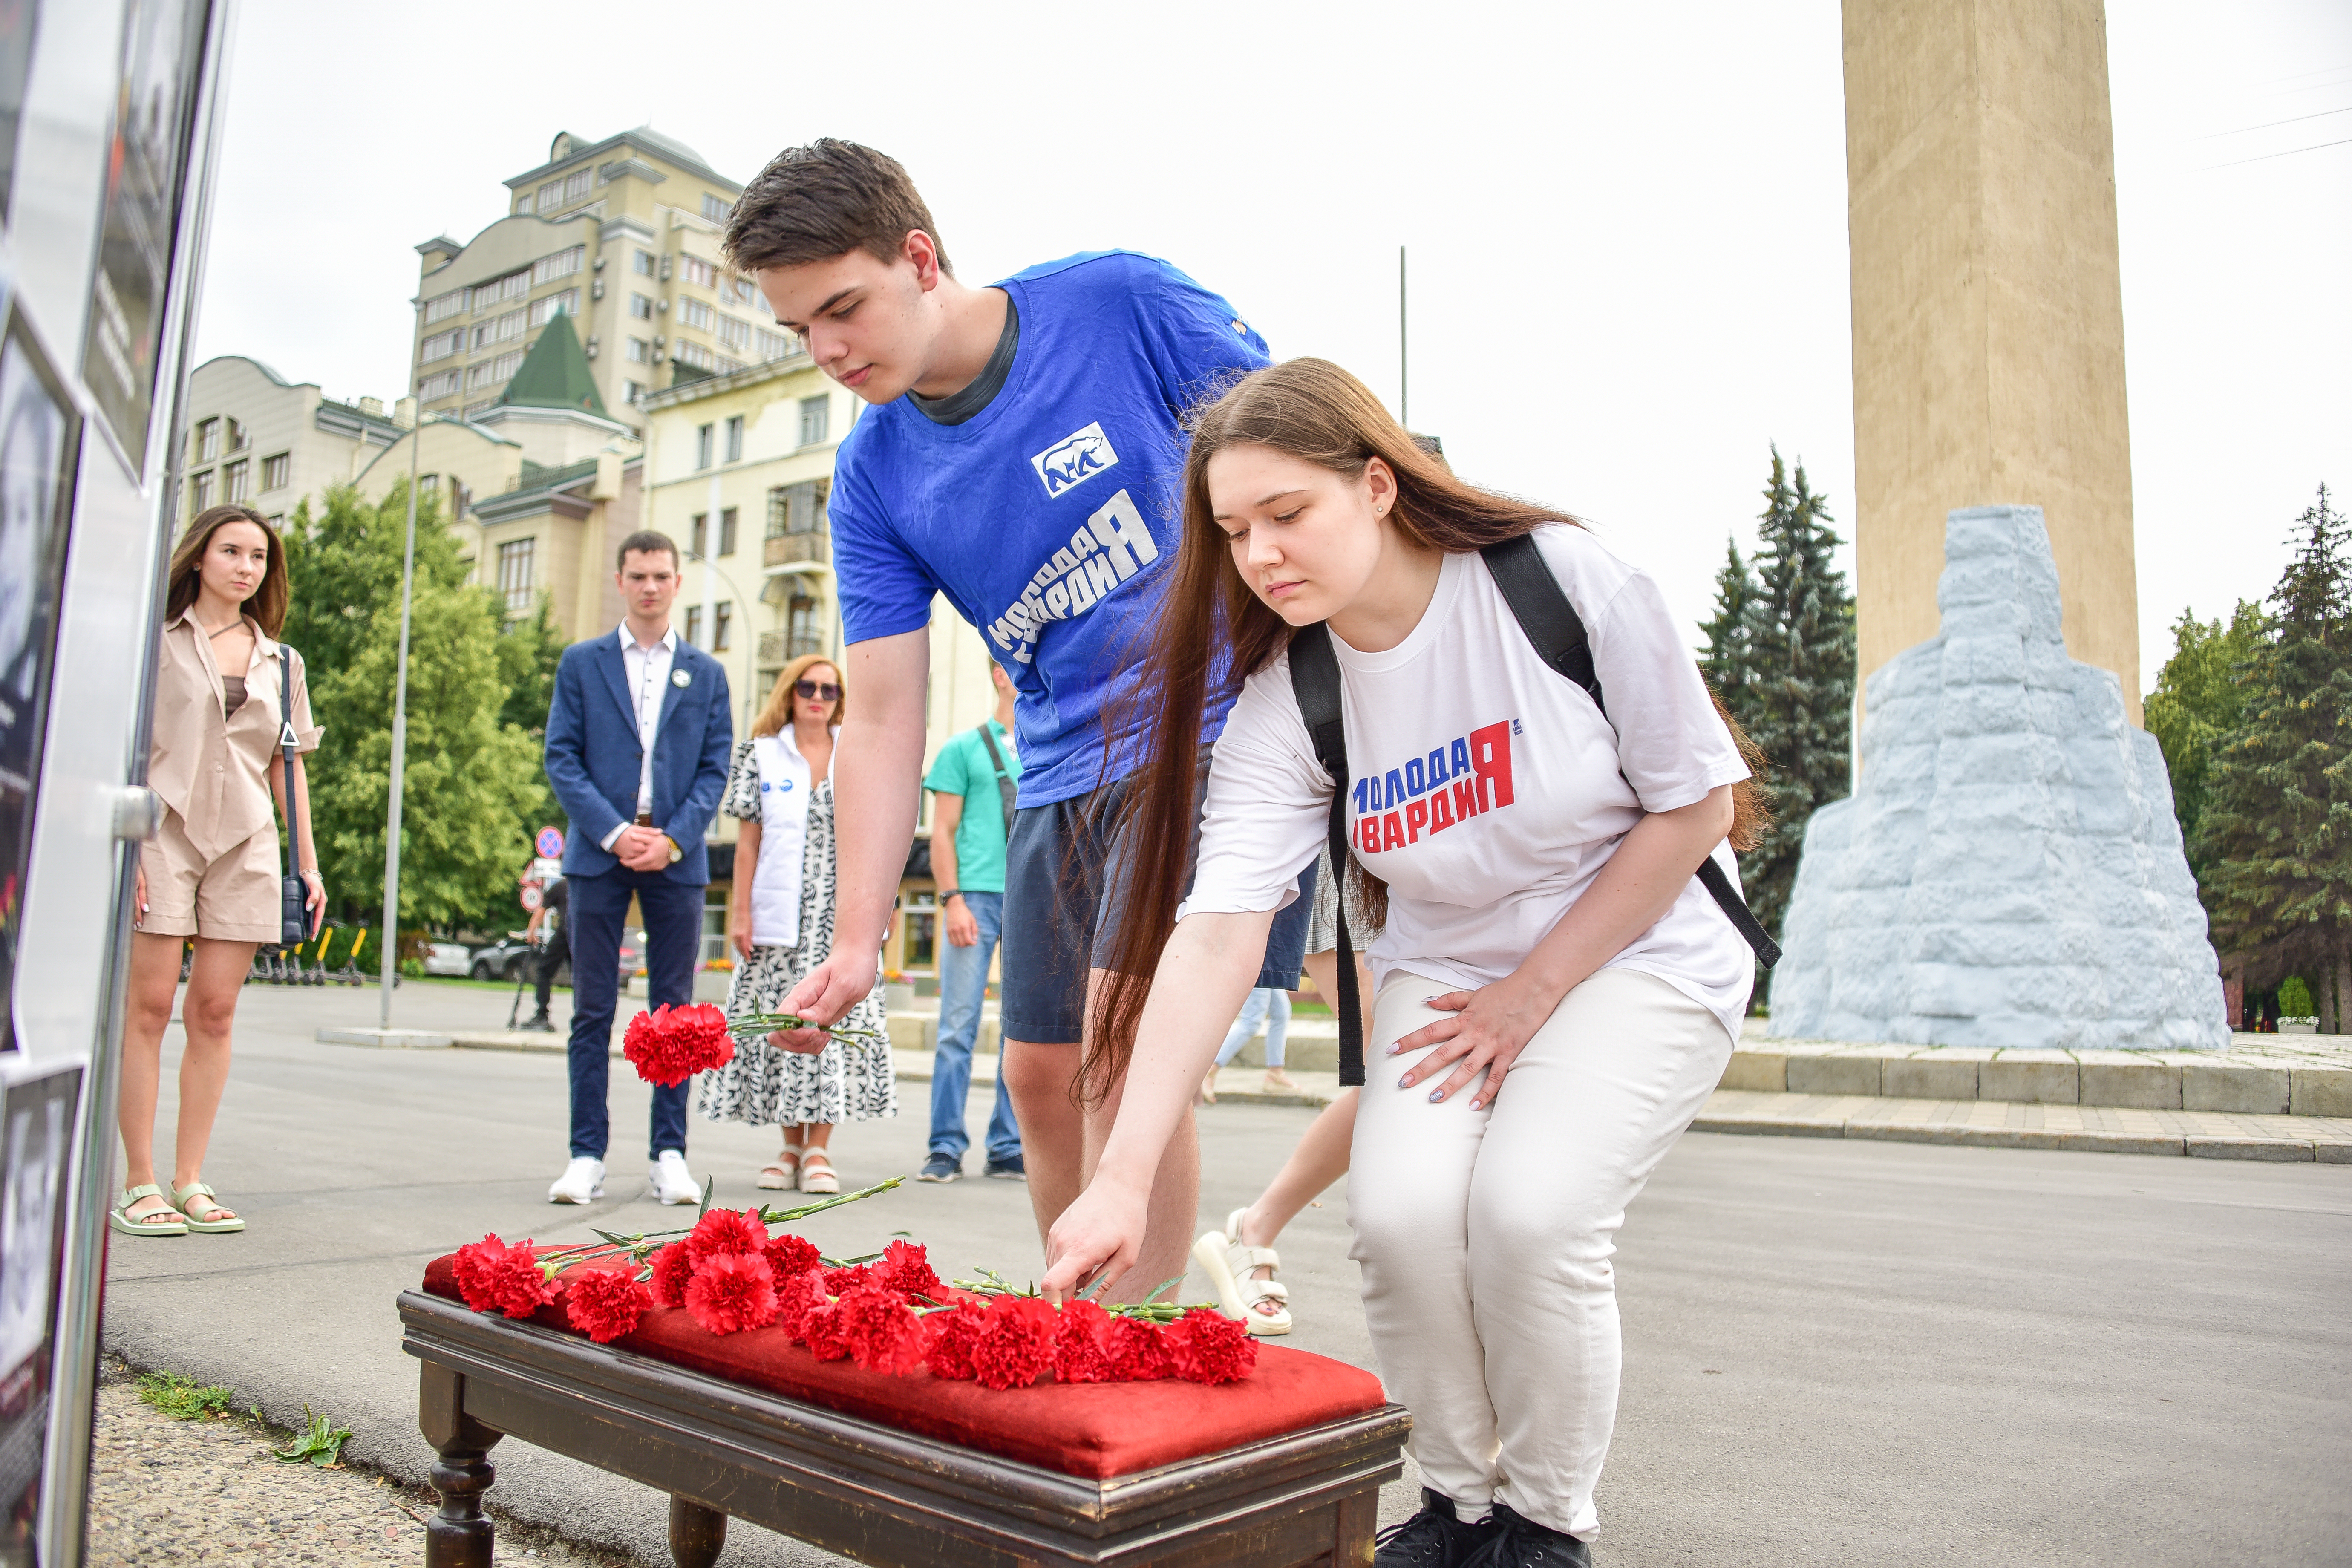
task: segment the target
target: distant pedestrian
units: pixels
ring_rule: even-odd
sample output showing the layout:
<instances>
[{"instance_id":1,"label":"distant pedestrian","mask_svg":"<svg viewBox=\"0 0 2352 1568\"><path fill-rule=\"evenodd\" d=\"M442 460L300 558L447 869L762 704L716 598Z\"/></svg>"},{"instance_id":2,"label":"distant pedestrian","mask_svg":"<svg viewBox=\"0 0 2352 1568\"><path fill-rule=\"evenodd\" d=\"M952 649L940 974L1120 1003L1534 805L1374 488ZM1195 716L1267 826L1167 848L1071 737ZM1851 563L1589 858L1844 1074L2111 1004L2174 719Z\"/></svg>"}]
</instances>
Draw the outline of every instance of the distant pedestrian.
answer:
<instances>
[{"instance_id":1,"label":"distant pedestrian","mask_svg":"<svg viewBox=\"0 0 2352 1568\"><path fill-rule=\"evenodd\" d=\"M541 906L531 912L526 931L539 948L536 957L536 1012L521 1027L535 1032L552 1032L554 1027L551 1015L551 990L557 974L570 959L568 909L570 893L568 880L560 875L542 888Z\"/></svg>"},{"instance_id":2,"label":"distant pedestrian","mask_svg":"<svg viewBox=\"0 0 2352 1568\"><path fill-rule=\"evenodd\" d=\"M1263 986L1251 989L1202 1082L1198 1097L1202 1104L1214 1104L1217 1074L1255 1037L1262 1027L1265 1037L1264 1082L1268 1089L1289 1092L1297 1087L1285 1070L1285 1051L1292 1008L1288 992L1277 987Z\"/></svg>"},{"instance_id":3,"label":"distant pedestrian","mask_svg":"<svg viewBox=\"0 0 2352 1568\"><path fill-rule=\"evenodd\" d=\"M1013 738L1015 689L1000 664L989 664L996 701L991 719L945 742L924 782L932 794L931 862L946 942L938 957L940 1014L933 1071L929 1155L917 1179L929 1183L958 1180L970 1139L965 1123L966 1102L988 977L1001 932L1008 842L1021 767ZM1001 1033L992 1112L986 1135L985 1176L1026 1179L1020 1133L1004 1071Z\"/></svg>"},{"instance_id":4,"label":"distant pedestrian","mask_svg":"<svg viewBox=\"0 0 2352 1568\"><path fill-rule=\"evenodd\" d=\"M562 862L572 963L570 1162L550 1190L550 1201L585 1204L602 1195L609 1130L607 1090L611 1030L617 1005L622 928L633 897L643 910L649 1000L653 1005L689 1004L709 872L705 836L722 790L732 734L730 700L723 666L674 631L669 614L679 585L677 548L664 533L639 531L621 542L614 579L627 613L618 631L570 646L559 665L545 740L545 772L570 820ZM694 1204L702 1194L684 1159L688 1089L682 1084L652 1091L649 1181L663 1204Z\"/></svg>"},{"instance_id":5,"label":"distant pedestrian","mask_svg":"<svg viewBox=\"0 0 2352 1568\"><path fill-rule=\"evenodd\" d=\"M229 1069L235 1011L257 946L281 941L281 853L274 806L289 816L312 935L325 911L310 828L306 771L298 754L289 780L280 743L289 725L297 753L315 749L322 732L312 721L306 671L299 653L272 638L282 629L290 594L281 540L257 511L224 505L198 514L182 538L170 565L153 714L149 784L165 807L161 831L140 847L119 1113L128 1180L107 1222L123 1235L241 1232L247 1225L202 1179L202 1166ZM194 944L181 1015L184 1029L173 1186L167 1199L155 1181L153 1126L160 1089L162 1038L171 1019L187 941Z\"/></svg>"},{"instance_id":6,"label":"distant pedestrian","mask_svg":"<svg viewBox=\"0 0 2352 1568\"><path fill-rule=\"evenodd\" d=\"M804 656L784 668L749 739L737 746L721 809L739 819L730 931L737 963L727 1005L730 1016L781 1011L784 996L834 952L835 937L835 787L831 770L845 696L837 666L819 656ZM782 1148L755 1178L758 1187L824 1194L840 1190L827 1146L836 1123L895 1116L897 1099L879 964L867 992L835 1026L871 1036L828 1040L820 1052L791 1052L757 1037L740 1046L730 1065L704 1079L698 1110L709 1119L782 1125Z\"/></svg>"}]
</instances>

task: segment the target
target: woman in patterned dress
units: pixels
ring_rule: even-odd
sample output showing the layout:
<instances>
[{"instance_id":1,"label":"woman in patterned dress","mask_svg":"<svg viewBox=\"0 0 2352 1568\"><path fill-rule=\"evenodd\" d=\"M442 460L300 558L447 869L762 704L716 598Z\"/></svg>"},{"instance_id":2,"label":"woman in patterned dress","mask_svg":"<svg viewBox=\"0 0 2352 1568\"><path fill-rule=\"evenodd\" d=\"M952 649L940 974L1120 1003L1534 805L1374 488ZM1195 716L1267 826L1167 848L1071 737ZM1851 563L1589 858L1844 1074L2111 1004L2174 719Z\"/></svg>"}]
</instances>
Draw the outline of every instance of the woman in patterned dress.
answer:
<instances>
[{"instance_id":1,"label":"woman in patterned dress","mask_svg":"<svg viewBox=\"0 0 2352 1568\"><path fill-rule=\"evenodd\" d=\"M738 744L721 808L739 821L730 934L739 958L727 1005L730 1016L780 1011L785 995L831 952L835 930L835 871L832 756L845 699L838 668L819 656L803 656L784 668L748 740ZM835 1027L872 1031L872 1037L835 1038L813 1055L788 1052L761 1038L741 1044L725 1069L702 1075L699 1109L707 1119L782 1124L782 1151L756 1178L759 1187L831 1194L840 1188L826 1149L835 1123L896 1115L895 1077L887 1035L883 987L878 964L874 987Z\"/></svg>"}]
</instances>

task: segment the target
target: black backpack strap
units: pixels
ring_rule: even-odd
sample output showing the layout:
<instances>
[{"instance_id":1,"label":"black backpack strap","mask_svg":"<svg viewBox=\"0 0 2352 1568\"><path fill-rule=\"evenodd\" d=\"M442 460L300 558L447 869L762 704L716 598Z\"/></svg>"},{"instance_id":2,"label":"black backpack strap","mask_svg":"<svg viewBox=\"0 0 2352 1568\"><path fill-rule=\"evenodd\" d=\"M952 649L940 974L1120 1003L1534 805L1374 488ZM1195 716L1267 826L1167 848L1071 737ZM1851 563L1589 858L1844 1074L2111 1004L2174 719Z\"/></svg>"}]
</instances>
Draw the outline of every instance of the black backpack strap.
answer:
<instances>
[{"instance_id":1,"label":"black backpack strap","mask_svg":"<svg viewBox=\"0 0 2352 1568\"><path fill-rule=\"evenodd\" d=\"M1328 847L1333 870L1338 947L1337 1005L1339 1031L1339 1082L1344 1088L1366 1082L1361 1014L1353 950L1346 917L1344 885L1348 864L1347 798L1350 784L1342 719L1340 674L1326 625L1319 622L1297 629L1287 648L1293 692L1319 761L1333 781L1328 828Z\"/></svg>"},{"instance_id":2,"label":"black backpack strap","mask_svg":"<svg viewBox=\"0 0 2352 1568\"><path fill-rule=\"evenodd\" d=\"M977 728L992 761L1000 794L1004 830L1009 843L1015 811L1016 787L1010 777L1001 748L994 739L988 722L984 721Z\"/></svg>"},{"instance_id":3,"label":"black backpack strap","mask_svg":"<svg viewBox=\"0 0 2352 1568\"><path fill-rule=\"evenodd\" d=\"M1607 711L1583 622L1541 556L1532 534L1523 534L1483 548L1480 552L1496 584L1533 647L1547 664L1588 692L1605 718ZM1696 875L1766 969L1775 966L1782 951L1750 912L1740 892L1710 855Z\"/></svg>"}]
</instances>

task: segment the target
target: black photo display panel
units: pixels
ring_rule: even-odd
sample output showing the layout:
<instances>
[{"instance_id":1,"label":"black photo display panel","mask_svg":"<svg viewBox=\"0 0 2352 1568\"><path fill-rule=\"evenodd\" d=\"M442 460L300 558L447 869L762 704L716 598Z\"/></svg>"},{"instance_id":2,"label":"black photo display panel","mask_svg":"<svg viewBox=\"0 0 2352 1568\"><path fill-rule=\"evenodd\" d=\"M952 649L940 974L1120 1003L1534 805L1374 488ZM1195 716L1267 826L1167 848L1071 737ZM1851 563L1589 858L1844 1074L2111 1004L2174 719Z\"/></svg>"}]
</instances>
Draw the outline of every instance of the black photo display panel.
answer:
<instances>
[{"instance_id":1,"label":"black photo display panel","mask_svg":"<svg viewBox=\"0 0 2352 1568\"><path fill-rule=\"evenodd\" d=\"M84 1069L79 1065L11 1083L0 1098L0 1565L36 1564L34 1537L44 1467L57 1329L58 1307L78 1102Z\"/></svg>"}]
</instances>

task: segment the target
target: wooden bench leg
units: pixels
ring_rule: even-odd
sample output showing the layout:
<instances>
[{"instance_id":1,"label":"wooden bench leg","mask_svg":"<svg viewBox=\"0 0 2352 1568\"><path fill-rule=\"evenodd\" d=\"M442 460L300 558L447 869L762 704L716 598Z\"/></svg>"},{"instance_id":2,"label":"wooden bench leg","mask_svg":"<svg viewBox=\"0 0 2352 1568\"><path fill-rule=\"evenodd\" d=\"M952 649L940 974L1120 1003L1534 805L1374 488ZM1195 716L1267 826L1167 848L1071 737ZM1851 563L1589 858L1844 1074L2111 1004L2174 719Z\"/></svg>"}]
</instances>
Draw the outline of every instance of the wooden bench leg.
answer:
<instances>
[{"instance_id":1,"label":"wooden bench leg","mask_svg":"<svg viewBox=\"0 0 2352 1568\"><path fill-rule=\"evenodd\" d=\"M1337 1506L1337 1527L1331 1561L1335 1568L1368 1568L1373 1558L1380 1500L1380 1494L1376 1487L1342 1499Z\"/></svg>"},{"instance_id":2,"label":"wooden bench leg","mask_svg":"<svg viewBox=\"0 0 2352 1568\"><path fill-rule=\"evenodd\" d=\"M420 1429L440 1458L429 1476L443 1500L441 1508L426 1523L425 1568L493 1568L494 1526L482 1511L481 1496L495 1481L495 1468L487 1459L487 1452L503 1436L464 1415L462 1374L429 1361L421 1364Z\"/></svg>"},{"instance_id":3,"label":"wooden bench leg","mask_svg":"<svg viewBox=\"0 0 2352 1568\"><path fill-rule=\"evenodd\" d=\"M669 1507L668 1541L677 1568L712 1568L723 1549L729 1516L680 1496L672 1495Z\"/></svg>"}]
</instances>

